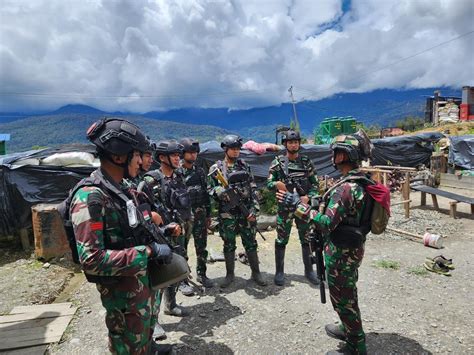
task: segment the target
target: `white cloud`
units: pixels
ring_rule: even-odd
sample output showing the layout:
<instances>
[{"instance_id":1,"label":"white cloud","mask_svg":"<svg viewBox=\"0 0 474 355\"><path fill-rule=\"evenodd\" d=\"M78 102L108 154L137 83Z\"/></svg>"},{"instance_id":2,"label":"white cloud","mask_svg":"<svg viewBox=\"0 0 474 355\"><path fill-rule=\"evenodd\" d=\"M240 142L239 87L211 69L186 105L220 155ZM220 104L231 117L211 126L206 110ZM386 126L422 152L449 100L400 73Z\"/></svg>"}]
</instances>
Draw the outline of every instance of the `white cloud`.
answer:
<instances>
[{"instance_id":1,"label":"white cloud","mask_svg":"<svg viewBox=\"0 0 474 355\"><path fill-rule=\"evenodd\" d=\"M257 1L217 0L179 0L174 1L118 0L2 0L0 11L0 77L2 93L35 93L43 96L0 95L0 111L54 108L66 103L83 103L109 110L143 111L188 106L214 107L218 106L243 107L277 104L288 99L287 87L294 85L297 99L304 97L319 98L339 92L360 92L381 88L390 88L474 85L474 70L473 63L474 33L394 65L390 64L473 30L474 6L471 0L351 0L350 12L342 13L342 0L261 0Z\"/></svg>"}]
</instances>

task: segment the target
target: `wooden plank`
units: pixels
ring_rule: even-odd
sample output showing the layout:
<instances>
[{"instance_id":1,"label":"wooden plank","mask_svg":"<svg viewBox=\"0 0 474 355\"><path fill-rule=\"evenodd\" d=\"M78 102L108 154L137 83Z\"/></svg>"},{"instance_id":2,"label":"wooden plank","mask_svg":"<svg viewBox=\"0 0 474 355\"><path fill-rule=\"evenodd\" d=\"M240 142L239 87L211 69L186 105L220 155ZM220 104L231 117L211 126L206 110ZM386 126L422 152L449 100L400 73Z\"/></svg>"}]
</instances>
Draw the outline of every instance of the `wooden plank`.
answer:
<instances>
[{"instance_id":1,"label":"wooden plank","mask_svg":"<svg viewBox=\"0 0 474 355\"><path fill-rule=\"evenodd\" d=\"M52 318L50 322L47 325L30 328L18 329L14 329L4 328L0 330L0 349L8 349L36 345L45 344L59 341L72 318L72 316L63 316L65 317Z\"/></svg>"},{"instance_id":2,"label":"wooden plank","mask_svg":"<svg viewBox=\"0 0 474 355\"><path fill-rule=\"evenodd\" d=\"M469 197L458 194L431 187L424 185L415 185L411 187L413 190L426 192L427 193L436 195L448 198L449 199L455 200L459 202L462 202L470 204L474 204L474 198Z\"/></svg>"},{"instance_id":3,"label":"wooden plank","mask_svg":"<svg viewBox=\"0 0 474 355\"><path fill-rule=\"evenodd\" d=\"M22 321L5 323L1 323L0 326L0 333L4 330L17 329L17 330L29 328L44 327L45 327L53 322L57 319L59 319L67 317L72 317L70 316L63 316L61 317L49 318L45 318L31 319Z\"/></svg>"},{"instance_id":4,"label":"wooden plank","mask_svg":"<svg viewBox=\"0 0 474 355\"><path fill-rule=\"evenodd\" d=\"M41 305L37 305L19 306L15 307L11 310L9 314L31 313L33 312L42 311L60 311L66 309L66 310L71 308L72 304L71 302L66 302L64 303L57 303Z\"/></svg>"},{"instance_id":5,"label":"wooden plank","mask_svg":"<svg viewBox=\"0 0 474 355\"><path fill-rule=\"evenodd\" d=\"M51 318L65 316L70 315L74 315L77 308L71 308L66 310L48 312L36 312L17 314L10 315L0 316L0 324L4 323L8 323L43 318Z\"/></svg>"},{"instance_id":6,"label":"wooden plank","mask_svg":"<svg viewBox=\"0 0 474 355\"><path fill-rule=\"evenodd\" d=\"M21 246L22 244L22 249L25 251L27 251L31 250L31 247L28 234L28 229L24 228L23 228L19 231Z\"/></svg>"},{"instance_id":7,"label":"wooden plank","mask_svg":"<svg viewBox=\"0 0 474 355\"><path fill-rule=\"evenodd\" d=\"M47 343L42 345L29 347L27 348L23 348L4 351L1 352L2 355L44 355L48 347Z\"/></svg>"}]
</instances>

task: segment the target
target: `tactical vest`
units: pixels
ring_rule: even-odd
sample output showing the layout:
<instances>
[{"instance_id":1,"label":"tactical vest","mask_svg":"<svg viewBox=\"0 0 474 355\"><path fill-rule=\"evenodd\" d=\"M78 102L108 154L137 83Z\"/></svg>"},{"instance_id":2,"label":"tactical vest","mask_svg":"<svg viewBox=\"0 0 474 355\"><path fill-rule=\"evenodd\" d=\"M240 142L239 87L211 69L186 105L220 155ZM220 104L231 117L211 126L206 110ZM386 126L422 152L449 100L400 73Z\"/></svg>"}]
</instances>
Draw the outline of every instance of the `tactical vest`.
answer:
<instances>
[{"instance_id":1,"label":"tactical vest","mask_svg":"<svg viewBox=\"0 0 474 355\"><path fill-rule=\"evenodd\" d=\"M295 168L290 166L288 156L279 156L278 159L282 174L283 172L284 182L289 192L291 192L295 190L300 196L304 196L308 194L311 188L311 184L309 180L310 172L308 168L305 165L301 156L298 156L297 161L303 166L300 168Z\"/></svg>"},{"instance_id":2,"label":"tactical vest","mask_svg":"<svg viewBox=\"0 0 474 355\"><path fill-rule=\"evenodd\" d=\"M364 207L359 220L354 216L348 216L342 220L340 224L330 233L329 238L335 246L343 248L356 248L362 246L366 239L366 235L371 231L371 220L373 205L373 200L366 192L363 199ZM364 185L358 181L358 185L364 187Z\"/></svg>"},{"instance_id":3,"label":"tactical vest","mask_svg":"<svg viewBox=\"0 0 474 355\"><path fill-rule=\"evenodd\" d=\"M88 177L83 179L71 190L69 196L58 206L58 210L63 219L64 226L74 262L79 264L79 257L77 249L77 245L70 214L70 206L73 198L79 189L88 186L94 186L99 188L103 192L110 197L111 206L119 215L119 225L122 232L122 237L118 238L107 234L107 221L104 217L104 227L103 231L104 241L104 248L112 250L121 250L132 247L142 245L149 244L151 240L150 236L142 230L144 228L135 228L129 227L126 200L131 201L120 189L105 179L99 168ZM105 276L91 275L84 271L87 280L92 283L111 284L117 283L122 276ZM139 225L142 227L145 222L141 213L137 213Z\"/></svg>"},{"instance_id":4,"label":"tactical vest","mask_svg":"<svg viewBox=\"0 0 474 355\"><path fill-rule=\"evenodd\" d=\"M248 205L252 203L252 196L251 177L247 167L244 162L239 159L237 159L234 165L235 169L229 173L226 164L222 161L218 161L217 166L222 172L228 183L230 188L237 190L242 203ZM236 207L229 210L228 213L235 215L240 213L240 209Z\"/></svg>"},{"instance_id":5,"label":"tactical vest","mask_svg":"<svg viewBox=\"0 0 474 355\"><path fill-rule=\"evenodd\" d=\"M177 222L183 222L191 218L191 204L189 194L185 183L180 175L170 178L165 177L161 171L156 170L145 174L154 178L158 183L161 191L159 193L162 204L163 212L166 221L166 223ZM176 217L181 221L175 221Z\"/></svg>"},{"instance_id":6,"label":"tactical vest","mask_svg":"<svg viewBox=\"0 0 474 355\"><path fill-rule=\"evenodd\" d=\"M207 202L207 192L205 188L203 188L203 183L202 178L201 171L195 168L189 175L185 177L185 183L187 187L188 195L189 193L190 204L192 208L203 207Z\"/></svg>"}]
</instances>

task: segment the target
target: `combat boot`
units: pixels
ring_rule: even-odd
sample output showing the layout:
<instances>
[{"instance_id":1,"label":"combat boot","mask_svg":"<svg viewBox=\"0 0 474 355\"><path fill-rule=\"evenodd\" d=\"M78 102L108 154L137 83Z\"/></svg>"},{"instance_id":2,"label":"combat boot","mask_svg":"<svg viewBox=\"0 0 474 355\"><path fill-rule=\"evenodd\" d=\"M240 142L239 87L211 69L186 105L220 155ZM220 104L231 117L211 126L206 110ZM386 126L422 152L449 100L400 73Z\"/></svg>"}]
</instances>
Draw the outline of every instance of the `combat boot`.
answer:
<instances>
[{"instance_id":1,"label":"combat boot","mask_svg":"<svg viewBox=\"0 0 474 355\"><path fill-rule=\"evenodd\" d=\"M274 279L274 283L279 286L283 286L284 284L284 262L286 246L283 246L275 244L275 259L276 271Z\"/></svg>"},{"instance_id":2,"label":"combat boot","mask_svg":"<svg viewBox=\"0 0 474 355\"><path fill-rule=\"evenodd\" d=\"M228 252L224 253L226 268L226 275L225 279L221 285L222 288L226 288L234 281L235 275L234 271L235 269L235 253L233 250L232 252Z\"/></svg>"},{"instance_id":3,"label":"combat boot","mask_svg":"<svg viewBox=\"0 0 474 355\"><path fill-rule=\"evenodd\" d=\"M259 285L262 286L266 286L267 282L263 279L262 275L260 272L259 267L259 263L257 251L248 251L247 254L248 259L252 274L251 278Z\"/></svg>"},{"instance_id":4,"label":"combat boot","mask_svg":"<svg viewBox=\"0 0 474 355\"><path fill-rule=\"evenodd\" d=\"M152 342L151 343L148 352L148 354L153 355L164 355L173 354L173 348L171 344L159 344Z\"/></svg>"},{"instance_id":5,"label":"combat boot","mask_svg":"<svg viewBox=\"0 0 474 355\"><path fill-rule=\"evenodd\" d=\"M157 341L161 340L165 340L167 337L165 330L162 328L160 324L156 323L154 327L152 336L153 340Z\"/></svg>"},{"instance_id":6,"label":"combat boot","mask_svg":"<svg viewBox=\"0 0 474 355\"><path fill-rule=\"evenodd\" d=\"M197 276L197 281L205 288L212 288L214 287L214 283L204 274L202 274Z\"/></svg>"},{"instance_id":7,"label":"combat boot","mask_svg":"<svg viewBox=\"0 0 474 355\"><path fill-rule=\"evenodd\" d=\"M179 317L184 317L189 315L189 311L185 308L177 305L176 302L176 296L177 288L175 284L166 288L163 293L164 314Z\"/></svg>"},{"instance_id":8,"label":"combat boot","mask_svg":"<svg viewBox=\"0 0 474 355\"><path fill-rule=\"evenodd\" d=\"M313 265L311 261L310 249L309 244L302 244L302 257L304 265L305 272L305 276L310 282L311 283L315 285L319 285L319 281L315 272L313 269Z\"/></svg>"},{"instance_id":9,"label":"combat boot","mask_svg":"<svg viewBox=\"0 0 474 355\"><path fill-rule=\"evenodd\" d=\"M346 340L346 337L345 332L342 326L342 325L331 324L327 324L326 326L325 324L325 330L328 336L337 339L344 341Z\"/></svg>"}]
</instances>

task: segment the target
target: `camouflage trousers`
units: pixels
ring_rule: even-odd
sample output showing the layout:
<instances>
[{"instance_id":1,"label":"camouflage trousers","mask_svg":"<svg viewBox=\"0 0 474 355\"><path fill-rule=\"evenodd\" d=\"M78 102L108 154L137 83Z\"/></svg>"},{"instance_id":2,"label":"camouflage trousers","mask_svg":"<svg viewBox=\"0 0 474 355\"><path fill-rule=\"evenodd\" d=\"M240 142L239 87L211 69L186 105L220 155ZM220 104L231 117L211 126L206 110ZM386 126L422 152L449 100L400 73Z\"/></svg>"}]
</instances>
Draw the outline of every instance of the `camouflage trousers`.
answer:
<instances>
[{"instance_id":1,"label":"camouflage trousers","mask_svg":"<svg viewBox=\"0 0 474 355\"><path fill-rule=\"evenodd\" d=\"M298 232L299 239L301 244L308 243L307 238L308 233L310 228L310 225L298 218L294 217L293 213L283 209L279 208L277 215L277 237L274 243L279 246L286 246L288 243L292 227L293 219L295 222Z\"/></svg>"},{"instance_id":2,"label":"camouflage trousers","mask_svg":"<svg viewBox=\"0 0 474 355\"><path fill-rule=\"evenodd\" d=\"M236 241L237 235L241 235L242 243L246 252L252 251L256 251L258 245L255 237L256 235L256 227L252 226L248 223L247 219L241 216L233 216L230 218L222 218L222 215L219 219L219 233L224 243L224 253L233 252L236 250Z\"/></svg>"},{"instance_id":3,"label":"camouflage trousers","mask_svg":"<svg viewBox=\"0 0 474 355\"><path fill-rule=\"evenodd\" d=\"M205 208L197 208L193 210L193 218L185 223L185 243L186 259L189 241L193 236L197 260L197 264L196 271L198 275L205 275L207 270L206 264L208 255L207 249L207 239L206 212Z\"/></svg>"},{"instance_id":4,"label":"camouflage trousers","mask_svg":"<svg viewBox=\"0 0 474 355\"><path fill-rule=\"evenodd\" d=\"M121 277L118 283L110 285L96 284L101 297L102 304L106 311L105 321L108 329L109 345L109 350L114 354L145 354L149 351L149 347L151 343L151 337L156 319L153 314L153 309L155 293L150 289L148 275L138 277Z\"/></svg>"},{"instance_id":5,"label":"camouflage trousers","mask_svg":"<svg viewBox=\"0 0 474 355\"><path fill-rule=\"evenodd\" d=\"M349 348L356 354L366 354L365 334L362 327L362 322L358 302L357 288L356 284L358 280L358 269L362 262L364 254L364 246L357 248L344 248L336 247L332 242L328 242L325 247L325 261L327 272L327 278L331 301L334 309L338 314L345 331Z\"/></svg>"}]
</instances>

